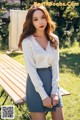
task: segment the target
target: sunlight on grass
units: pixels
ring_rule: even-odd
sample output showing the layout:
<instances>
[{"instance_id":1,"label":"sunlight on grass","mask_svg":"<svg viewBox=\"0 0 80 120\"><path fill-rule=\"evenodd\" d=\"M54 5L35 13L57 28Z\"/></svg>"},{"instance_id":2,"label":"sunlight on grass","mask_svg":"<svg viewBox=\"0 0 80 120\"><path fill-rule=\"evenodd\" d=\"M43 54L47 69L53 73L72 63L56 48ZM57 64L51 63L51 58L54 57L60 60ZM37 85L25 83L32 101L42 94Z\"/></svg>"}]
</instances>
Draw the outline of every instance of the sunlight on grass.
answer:
<instances>
[{"instance_id":1,"label":"sunlight on grass","mask_svg":"<svg viewBox=\"0 0 80 120\"><path fill-rule=\"evenodd\" d=\"M68 96L64 96L63 99L64 106L65 120L80 120L80 89L79 91L80 85L80 48L79 46L75 46L74 48L74 46L70 48L62 49L60 51L60 85L71 93L72 94Z\"/></svg>"},{"instance_id":2,"label":"sunlight on grass","mask_svg":"<svg viewBox=\"0 0 80 120\"><path fill-rule=\"evenodd\" d=\"M80 53L80 47L79 43L74 43L72 47L68 48L64 48L66 49L62 48L60 49L60 53L68 53L68 54L72 53L76 54Z\"/></svg>"},{"instance_id":3,"label":"sunlight on grass","mask_svg":"<svg viewBox=\"0 0 80 120\"><path fill-rule=\"evenodd\" d=\"M0 50L0 54L5 54L6 51L5 50L1 51L3 50Z\"/></svg>"}]
</instances>

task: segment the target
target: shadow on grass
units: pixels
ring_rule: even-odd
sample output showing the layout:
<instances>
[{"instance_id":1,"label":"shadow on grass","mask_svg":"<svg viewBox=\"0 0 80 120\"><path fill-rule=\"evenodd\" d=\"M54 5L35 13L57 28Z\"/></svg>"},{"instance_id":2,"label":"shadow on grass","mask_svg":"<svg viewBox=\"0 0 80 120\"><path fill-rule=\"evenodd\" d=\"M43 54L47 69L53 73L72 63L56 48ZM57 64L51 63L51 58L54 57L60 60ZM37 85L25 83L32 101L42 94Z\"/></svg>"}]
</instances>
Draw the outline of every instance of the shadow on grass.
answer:
<instances>
[{"instance_id":1,"label":"shadow on grass","mask_svg":"<svg viewBox=\"0 0 80 120\"><path fill-rule=\"evenodd\" d=\"M13 53L7 55L11 57L16 57L17 56L22 55L22 53L13 52Z\"/></svg>"},{"instance_id":2,"label":"shadow on grass","mask_svg":"<svg viewBox=\"0 0 80 120\"><path fill-rule=\"evenodd\" d=\"M67 68L67 70L70 70L68 71L72 72L77 75L80 75L80 52L79 54L75 54L71 53L71 54L64 53L60 55L60 72L64 72L66 69L64 68Z\"/></svg>"}]
</instances>

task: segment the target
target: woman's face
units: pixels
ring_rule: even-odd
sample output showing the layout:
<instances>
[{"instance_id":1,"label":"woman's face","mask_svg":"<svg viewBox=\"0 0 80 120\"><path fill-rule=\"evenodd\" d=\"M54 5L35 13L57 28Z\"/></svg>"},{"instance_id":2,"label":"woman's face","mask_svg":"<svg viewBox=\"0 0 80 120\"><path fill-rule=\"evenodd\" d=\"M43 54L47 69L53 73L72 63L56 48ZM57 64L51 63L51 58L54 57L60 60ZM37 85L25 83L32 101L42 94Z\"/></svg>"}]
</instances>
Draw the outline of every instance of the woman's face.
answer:
<instances>
[{"instance_id":1,"label":"woman's face","mask_svg":"<svg viewBox=\"0 0 80 120\"><path fill-rule=\"evenodd\" d=\"M33 24L37 31L44 31L47 25L47 22L46 17L43 11L39 10L37 10L33 13L32 20Z\"/></svg>"}]
</instances>

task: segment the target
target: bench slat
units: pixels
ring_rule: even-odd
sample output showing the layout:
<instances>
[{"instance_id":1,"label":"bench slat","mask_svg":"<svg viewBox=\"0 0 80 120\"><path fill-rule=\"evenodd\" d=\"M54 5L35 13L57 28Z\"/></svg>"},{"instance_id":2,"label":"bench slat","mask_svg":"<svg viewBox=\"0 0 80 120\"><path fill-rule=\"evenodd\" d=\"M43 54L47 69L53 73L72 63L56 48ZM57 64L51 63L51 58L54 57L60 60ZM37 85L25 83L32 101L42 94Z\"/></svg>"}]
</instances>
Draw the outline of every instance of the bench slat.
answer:
<instances>
[{"instance_id":1,"label":"bench slat","mask_svg":"<svg viewBox=\"0 0 80 120\"><path fill-rule=\"evenodd\" d=\"M17 83L13 84L15 83L11 83L13 82L9 80L11 79L7 78L7 76L5 76L5 74L0 73L1 75L2 80L3 79L6 84L12 88L14 92L22 98L26 97L25 96L25 93L23 92L15 85Z\"/></svg>"},{"instance_id":2,"label":"bench slat","mask_svg":"<svg viewBox=\"0 0 80 120\"><path fill-rule=\"evenodd\" d=\"M17 73L16 75L16 71L13 71L15 72L11 71L13 69L6 69L6 72L9 74L15 79L19 82L24 86L26 86L25 82L22 78L21 80L21 74L19 77ZM26 78L25 79L26 81Z\"/></svg>"},{"instance_id":3,"label":"bench slat","mask_svg":"<svg viewBox=\"0 0 80 120\"><path fill-rule=\"evenodd\" d=\"M16 104L25 102L11 89L4 81L4 80L0 78L0 82L1 86L6 90L4 91L8 91L7 92Z\"/></svg>"},{"instance_id":4,"label":"bench slat","mask_svg":"<svg viewBox=\"0 0 80 120\"><path fill-rule=\"evenodd\" d=\"M4 70L0 71L2 74L6 76L6 78L8 78L10 82L11 82L16 86L22 91L25 92L25 86L22 85L22 83L21 85L19 81L16 80L18 79L16 79L7 72L5 71L7 70ZM1 75L1 77L2 77L2 76Z\"/></svg>"},{"instance_id":5,"label":"bench slat","mask_svg":"<svg viewBox=\"0 0 80 120\"><path fill-rule=\"evenodd\" d=\"M5 69L6 67L2 62L0 59L0 69Z\"/></svg>"},{"instance_id":6,"label":"bench slat","mask_svg":"<svg viewBox=\"0 0 80 120\"><path fill-rule=\"evenodd\" d=\"M5 58L4 60L2 56L0 56L0 61L4 69L7 68L11 68L13 67L5 63L9 63L8 62Z\"/></svg>"},{"instance_id":7,"label":"bench slat","mask_svg":"<svg viewBox=\"0 0 80 120\"><path fill-rule=\"evenodd\" d=\"M16 64L12 64L12 60L14 63L14 60L10 58L10 60L7 59L6 61L6 59L2 57L1 59L0 57L0 60L4 66L3 68L12 68L19 72L19 73L25 77L26 77L26 73L27 75L25 68L23 66L23 70L21 66L21 68L19 67L18 69L17 60L16 63L17 66L14 65Z\"/></svg>"},{"instance_id":8,"label":"bench slat","mask_svg":"<svg viewBox=\"0 0 80 120\"><path fill-rule=\"evenodd\" d=\"M20 69L16 70L17 69L11 69L12 72L21 77L21 80L22 78L25 82L27 76L27 73L26 75L25 73L26 77L23 77L25 76L20 73L21 72ZM15 73L15 71L16 71L16 72Z\"/></svg>"},{"instance_id":9,"label":"bench slat","mask_svg":"<svg viewBox=\"0 0 80 120\"><path fill-rule=\"evenodd\" d=\"M2 64L3 62L6 66L10 67L9 66L13 68L16 67L19 69L21 69L23 71L25 69L23 65L18 65L18 62L11 58L7 58L5 55L1 55L1 59L0 57ZM9 57L9 56L8 55L8 57Z\"/></svg>"},{"instance_id":10,"label":"bench slat","mask_svg":"<svg viewBox=\"0 0 80 120\"><path fill-rule=\"evenodd\" d=\"M8 56L4 54L3 56L2 54L2 58L4 61L5 59L7 63L8 61L8 65L9 64L14 67L14 66L22 70L23 72L24 66L23 65L13 59Z\"/></svg>"},{"instance_id":11,"label":"bench slat","mask_svg":"<svg viewBox=\"0 0 80 120\"><path fill-rule=\"evenodd\" d=\"M70 93L66 90L61 87L60 86L60 91L62 96L66 95L70 95Z\"/></svg>"}]
</instances>

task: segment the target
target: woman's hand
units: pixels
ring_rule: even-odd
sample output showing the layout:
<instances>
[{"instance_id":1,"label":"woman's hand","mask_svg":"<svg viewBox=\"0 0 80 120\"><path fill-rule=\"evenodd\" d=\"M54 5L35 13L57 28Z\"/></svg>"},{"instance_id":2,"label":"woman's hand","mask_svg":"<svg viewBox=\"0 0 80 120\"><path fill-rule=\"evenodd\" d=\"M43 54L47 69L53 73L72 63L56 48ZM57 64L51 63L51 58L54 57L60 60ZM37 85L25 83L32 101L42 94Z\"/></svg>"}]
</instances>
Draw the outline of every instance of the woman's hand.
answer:
<instances>
[{"instance_id":1,"label":"woman's hand","mask_svg":"<svg viewBox=\"0 0 80 120\"><path fill-rule=\"evenodd\" d=\"M54 107L53 106L52 103L52 99L49 97L45 98L42 102L43 102L43 106L50 108Z\"/></svg>"},{"instance_id":2,"label":"woman's hand","mask_svg":"<svg viewBox=\"0 0 80 120\"><path fill-rule=\"evenodd\" d=\"M53 106L57 105L59 101L58 95L52 94L51 93L51 97Z\"/></svg>"}]
</instances>

